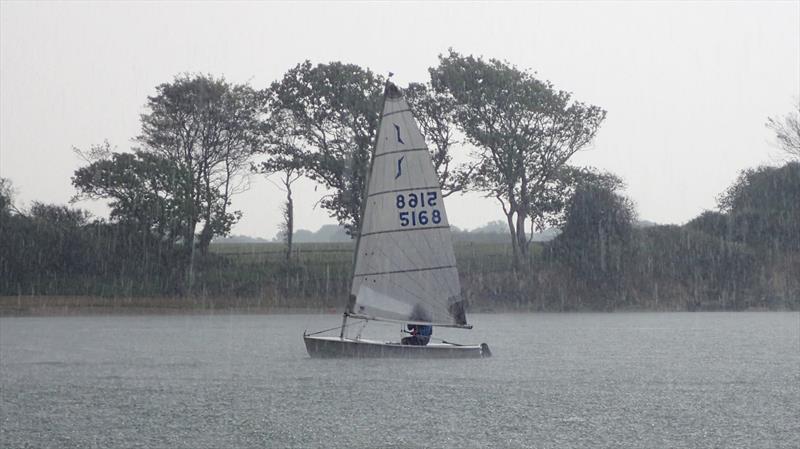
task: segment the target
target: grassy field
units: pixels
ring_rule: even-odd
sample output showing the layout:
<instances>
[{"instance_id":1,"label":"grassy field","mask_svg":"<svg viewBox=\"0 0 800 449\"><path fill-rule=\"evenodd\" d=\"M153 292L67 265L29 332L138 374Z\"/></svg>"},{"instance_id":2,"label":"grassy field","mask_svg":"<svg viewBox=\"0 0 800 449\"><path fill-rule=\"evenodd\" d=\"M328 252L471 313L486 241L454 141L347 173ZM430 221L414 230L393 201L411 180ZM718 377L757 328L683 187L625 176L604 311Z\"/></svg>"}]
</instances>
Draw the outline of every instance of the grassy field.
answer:
<instances>
[{"instance_id":1,"label":"grassy field","mask_svg":"<svg viewBox=\"0 0 800 449\"><path fill-rule=\"evenodd\" d=\"M297 305L326 309L341 308L348 294L351 281L354 243L303 243L294 245L291 264L285 263L285 246L279 243L219 244L211 246L212 252L219 256L212 266L207 266L202 276L206 290L220 296L225 293L237 297L270 298L271 303L279 307L290 307ZM465 295L476 307L484 304L483 298L489 298L494 306L504 301L502 292L508 285L507 279L512 269L512 250L510 244L477 242L455 242L454 249ZM532 257L536 259L542 250L541 244L534 244Z\"/></svg>"},{"instance_id":2,"label":"grassy field","mask_svg":"<svg viewBox=\"0 0 800 449\"><path fill-rule=\"evenodd\" d=\"M460 271L505 271L511 267L512 250L510 244L475 242L455 242L454 249ZM345 264L352 269L354 243L301 243L293 245L292 258L293 262L300 265L315 266L322 266L332 264L340 265ZM282 264L285 259L285 247L282 243L268 243L227 244L212 244L210 251L241 264ZM534 245L534 252L538 253L541 249L541 245Z\"/></svg>"}]
</instances>

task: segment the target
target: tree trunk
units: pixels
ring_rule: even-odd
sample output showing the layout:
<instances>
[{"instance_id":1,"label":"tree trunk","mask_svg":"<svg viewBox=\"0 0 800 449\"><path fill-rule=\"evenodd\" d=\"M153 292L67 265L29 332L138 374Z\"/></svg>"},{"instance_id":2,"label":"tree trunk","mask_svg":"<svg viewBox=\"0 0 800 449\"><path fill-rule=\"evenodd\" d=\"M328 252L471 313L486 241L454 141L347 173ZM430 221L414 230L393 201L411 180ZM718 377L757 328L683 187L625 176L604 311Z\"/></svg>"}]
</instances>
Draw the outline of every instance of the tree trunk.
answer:
<instances>
[{"instance_id":1,"label":"tree trunk","mask_svg":"<svg viewBox=\"0 0 800 449\"><path fill-rule=\"evenodd\" d=\"M291 260L293 237L293 203L291 187L289 180L289 175L287 174L285 185L287 194L286 201L286 213L285 218L286 238L286 260L287 264L290 264Z\"/></svg>"},{"instance_id":2,"label":"tree trunk","mask_svg":"<svg viewBox=\"0 0 800 449\"><path fill-rule=\"evenodd\" d=\"M213 239L213 232L209 217L207 217L206 221L200 234L198 238L197 246L202 257L207 255L211 240Z\"/></svg>"},{"instance_id":3,"label":"tree trunk","mask_svg":"<svg viewBox=\"0 0 800 449\"><path fill-rule=\"evenodd\" d=\"M518 270L520 266L520 259L518 246L518 242L516 237L516 233L514 221L514 212L510 210L505 212L509 229L511 239L512 247L512 266L514 271Z\"/></svg>"},{"instance_id":4,"label":"tree trunk","mask_svg":"<svg viewBox=\"0 0 800 449\"><path fill-rule=\"evenodd\" d=\"M519 248L520 257L523 263L527 263L528 248L526 235L525 232L525 223L527 216L523 211L517 211L516 224L516 234L517 244Z\"/></svg>"}]
</instances>

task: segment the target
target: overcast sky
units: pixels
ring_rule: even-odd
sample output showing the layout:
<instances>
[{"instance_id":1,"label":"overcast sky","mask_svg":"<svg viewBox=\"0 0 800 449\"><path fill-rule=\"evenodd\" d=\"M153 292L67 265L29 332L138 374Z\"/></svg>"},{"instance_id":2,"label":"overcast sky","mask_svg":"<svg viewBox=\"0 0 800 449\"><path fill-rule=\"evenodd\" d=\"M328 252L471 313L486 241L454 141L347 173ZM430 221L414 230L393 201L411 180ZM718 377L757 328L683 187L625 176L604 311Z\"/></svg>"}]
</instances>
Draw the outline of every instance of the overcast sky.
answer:
<instances>
[{"instance_id":1,"label":"overcast sky","mask_svg":"<svg viewBox=\"0 0 800 449\"><path fill-rule=\"evenodd\" d=\"M2 2L0 11L0 176L12 179L23 206L33 202L66 203L74 193L69 177L83 162L70 150L108 140L122 150L128 150L139 131L139 115L154 87L184 72L203 72L262 89L302 60L351 62L385 75L391 70L399 84L428 80L427 69L437 64L437 56L451 47L461 53L503 59L553 82L557 88L573 92L575 99L604 107L609 114L592 146L574 158L573 163L606 169L624 177L641 218L662 223L682 223L715 205L715 196L727 186L741 169L778 161L771 132L763 126L768 116L788 114L800 92L800 2L601 2L473 3L447 2L258 3L120 2L62 3ZM251 190L234 199L234 207L245 214L232 233L273 238L277 230L281 192L264 180L254 178ZM472 229L503 216L496 201L472 194L447 198L451 224ZM311 229L332 221L323 210L312 208L323 192L307 182L297 191L297 227ZM102 205L84 201L77 205L104 217Z\"/></svg>"}]
</instances>

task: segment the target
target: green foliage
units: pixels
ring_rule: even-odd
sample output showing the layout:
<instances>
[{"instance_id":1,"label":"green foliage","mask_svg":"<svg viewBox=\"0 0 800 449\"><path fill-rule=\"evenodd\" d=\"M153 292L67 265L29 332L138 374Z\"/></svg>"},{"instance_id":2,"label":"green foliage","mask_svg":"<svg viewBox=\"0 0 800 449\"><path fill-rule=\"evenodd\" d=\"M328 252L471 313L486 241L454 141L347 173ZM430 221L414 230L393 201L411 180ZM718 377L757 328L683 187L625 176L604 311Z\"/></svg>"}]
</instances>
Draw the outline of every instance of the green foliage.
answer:
<instances>
[{"instance_id":1,"label":"green foliage","mask_svg":"<svg viewBox=\"0 0 800 449\"><path fill-rule=\"evenodd\" d=\"M727 239L729 235L728 224L729 219L727 215L723 213L712 211L705 211L697 217L688 222L685 226L688 229L706 233L723 239Z\"/></svg>"},{"instance_id":2,"label":"green foliage","mask_svg":"<svg viewBox=\"0 0 800 449\"><path fill-rule=\"evenodd\" d=\"M554 244L557 257L589 291L593 292L603 300L614 301L621 296L626 265L630 258L630 243L632 236L632 225L635 215L633 204L626 198L614 192L612 188L602 182L593 183L587 182L578 186L567 204L562 232L556 239Z\"/></svg>"},{"instance_id":3,"label":"green foliage","mask_svg":"<svg viewBox=\"0 0 800 449\"><path fill-rule=\"evenodd\" d=\"M174 255L169 246L130 226L89 221L89 213L64 206L35 203L28 214L11 214L2 220L0 236L0 295L35 294L84 295L150 295L174 292Z\"/></svg>"},{"instance_id":4,"label":"green foliage","mask_svg":"<svg viewBox=\"0 0 800 449\"><path fill-rule=\"evenodd\" d=\"M735 241L775 254L800 250L800 183L800 162L791 162L779 167L762 167L742 171L736 181L718 198L720 209L727 213L729 218L728 227L728 235Z\"/></svg>"},{"instance_id":5,"label":"green foliage","mask_svg":"<svg viewBox=\"0 0 800 449\"><path fill-rule=\"evenodd\" d=\"M156 154L139 151L132 153L112 153L108 151L104 157L78 169L72 178L72 183L78 192L74 199L108 199L111 210L110 217L112 221L136 228L143 232L152 232L157 238L175 242L181 238L187 222L187 212L183 210L186 193L182 190L186 185L180 181L187 176L183 169L172 161ZM195 214L194 219L198 220L199 216Z\"/></svg>"},{"instance_id":6,"label":"green foliage","mask_svg":"<svg viewBox=\"0 0 800 449\"><path fill-rule=\"evenodd\" d=\"M537 201L531 207L530 218L535 228L542 229L549 227L556 227L562 230L566 224L566 215L567 209L579 189L597 189L614 192L626 186L620 177L608 172L602 172L590 167L575 167L566 164L558 170L554 177L545 182L545 187L541 191Z\"/></svg>"},{"instance_id":7,"label":"green foliage","mask_svg":"<svg viewBox=\"0 0 800 449\"><path fill-rule=\"evenodd\" d=\"M744 308L755 296L759 261L753 251L740 244L727 241L710 234L676 226L655 226L638 230L635 250L631 261L629 277L636 285L640 293L659 300L674 303L675 298L682 298L688 309L705 308L725 309L730 308Z\"/></svg>"},{"instance_id":8,"label":"green foliage","mask_svg":"<svg viewBox=\"0 0 800 449\"><path fill-rule=\"evenodd\" d=\"M270 124L272 152L277 151L279 157L272 160L278 164L272 168L283 170L290 167L301 168L306 176L330 190L330 194L322 198L319 204L352 233L359 229L361 207L370 157L380 113L384 79L356 65L337 62L313 66L308 60L287 71L281 81L272 84L270 102L271 117ZM291 126L282 125L287 119L291 120Z\"/></svg>"},{"instance_id":9,"label":"green foliage","mask_svg":"<svg viewBox=\"0 0 800 449\"><path fill-rule=\"evenodd\" d=\"M439 93L451 95L456 105L455 119L469 140L478 148L475 171L471 179L471 187L495 197L501 202L512 235L515 255L527 253L526 221L540 210L547 210L552 199L547 197L554 187L554 181L569 158L592 140L605 117L605 111L598 107L573 101L570 93L556 90L551 83L537 79L531 74L501 61L492 59L488 61L470 56L465 57L451 50L447 56L440 56L439 65L430 70L433 88Z\"/></svg>"},{"instance_id":10,"label":"green foliage","mask_svg":"<svg viewBox=\"0 0 800 449\"><path fill-rule=\"evenodd\" d=\"M144 146L142 151L152 153L174 164L179 174L180 188L174 193L181 203L184 224L183 239L190 251L195 239L196 224L203 222L203 228L198 240L199 247L204 253L214 235L226 235L238 218L238 212L229 212L230 199L240 188L240 176L247 172L250 156L262 146L264 129L262 120L265 106L265 95L245 85L233 85L223 80L204 75L184 75L175 78L173 82L156 86L157 95L148 97L147 106L148 112L141 116L142 132L138 139Z\"/></svg>"}]
</instances>

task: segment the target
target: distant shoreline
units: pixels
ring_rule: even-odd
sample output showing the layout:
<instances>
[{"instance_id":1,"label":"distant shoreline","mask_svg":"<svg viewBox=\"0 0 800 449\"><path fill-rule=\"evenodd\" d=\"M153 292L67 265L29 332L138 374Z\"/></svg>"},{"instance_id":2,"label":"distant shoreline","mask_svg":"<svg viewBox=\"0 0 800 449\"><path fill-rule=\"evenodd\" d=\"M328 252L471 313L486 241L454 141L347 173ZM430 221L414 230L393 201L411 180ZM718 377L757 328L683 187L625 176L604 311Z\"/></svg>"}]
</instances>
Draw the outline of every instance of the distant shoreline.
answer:
<instances>
[{"instance_id":1,"label":"distant shoreline","mask_svg":"<svg viewBox=\"0 0 800 449\"><path fill-rule=\"evenodd\" d=\"M239 314L316 314L337 315L343 312L341 308L335 307L300 305L284 305L264 304L256 298L238 298L228 299L165 297L122 298L89 296L0 296L0 317L71 316L116 315L209 315L234 313ZM693 310L674 308L655 309L643 308L623 308L607 311L589 309L560 311L556 310L538 310L532 307L478 307L471 308L472 313L578 313L585 312L608 313L643 312L689 312ZM790 308L751 307L740 311L797 311ZM694 310L699 312L732 311L708 308Z\"/></svg>"},{"instance_id":2,"label":"distant shoreline","mask_svg":"<svg viewBox=\"0 0 800 449\"><path fill-rule=\"evenodd\" d=\"M65 296L0 296L0 316L57 316L80 315L133 315L214 314L235 312L245 314L340 314L341 310L325 307L295 306L260 304L257 299L247 298L224 299L167 297L129 297Z\"/></svg>"}]
</instances>

